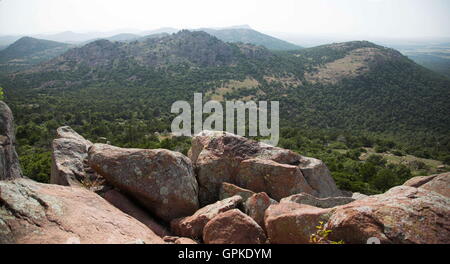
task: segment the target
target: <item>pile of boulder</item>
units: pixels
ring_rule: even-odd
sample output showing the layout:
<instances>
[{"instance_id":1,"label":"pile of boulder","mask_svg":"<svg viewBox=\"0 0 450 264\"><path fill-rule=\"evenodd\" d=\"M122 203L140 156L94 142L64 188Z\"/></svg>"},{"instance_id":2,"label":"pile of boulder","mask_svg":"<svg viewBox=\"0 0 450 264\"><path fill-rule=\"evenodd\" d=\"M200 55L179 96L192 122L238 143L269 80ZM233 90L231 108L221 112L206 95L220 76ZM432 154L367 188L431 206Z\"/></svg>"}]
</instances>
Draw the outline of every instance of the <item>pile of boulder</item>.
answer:
<instances>
[{"instance_id":1,"label":"pile of boulder","mask_svg":"<svg viewBox=\"0 0 450 264\"><path fill-rule=\"evenodd\" d=\"M67 126L59 128L53 144L51 184L38 183L22 176L15 152L11 113L5 104L0 104L2 112L0 127L2 140L0 186L0 243L108 243L225 244L310 243L310 236L316 232L316 226L321 222L330 231L329 240L342 240L346 243L364 243L374 238L383 243L450 243L450 173L413 179L380 195L368 196L339 190L324 163L319 160L302 156L292 151L267 145L225 132L204 131L192 138L192 147L187 157L180 153L162 149L126 149L104 144L93 144Z\"/></svg>"}]
</instances>

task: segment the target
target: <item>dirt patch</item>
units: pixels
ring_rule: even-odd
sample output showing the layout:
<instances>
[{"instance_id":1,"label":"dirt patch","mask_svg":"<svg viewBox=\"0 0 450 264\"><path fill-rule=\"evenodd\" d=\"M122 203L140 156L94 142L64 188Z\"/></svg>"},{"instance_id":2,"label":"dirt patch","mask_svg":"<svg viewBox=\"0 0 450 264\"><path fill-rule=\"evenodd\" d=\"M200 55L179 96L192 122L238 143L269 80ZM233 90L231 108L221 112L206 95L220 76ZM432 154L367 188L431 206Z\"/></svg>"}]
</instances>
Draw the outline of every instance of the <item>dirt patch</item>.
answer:
<instances>
[{"instance_id":1,"label":"dirt patch","mask_svg":"<svg viewBox=\"0 0 450 264\"><path fill-rule=\"evenodd\" d=\"M387 60L389 56L381 50L377 48L359 48L361 49L356 49L348 53L345 57L323 65L319 67L316 67L314 72L305 73L305 78L308 82L315 83L335 84L345 78L353 78L361 75L369 71L371 63L374 63Z\"/></svg>"},{"instance_id":2,"label":"dirt patch","mask_svg":"<svg viewBox=\"0 0 450 264\"><path fill-rule=\"evenodd\" d=\"M285 88L292 86L298 86L302 85L302 82L294 76L292 75L286 75L284 76L279 77L275 76L265 76L263 77L264 79L268 84L279 83Z\"/></svg>"},{"instance_id":3,"label":"dirt patch","mask_svg":"<svg viewBox=\"0 0 450 264\"><path fill-rule=\"evenodd\" d=\"M260 85L258 81L250 77L248 77L242 81L236 80L232 80L224 81L224 82L221 86L214 89L206 94L206 97L212 99L210 100L223 101L224 99L224 95L228 93L230 93L237 90L246 89L252 89L257 87ZM246 99L250 99L252 98L248 98Z\"/></svg>"}]
</instances>

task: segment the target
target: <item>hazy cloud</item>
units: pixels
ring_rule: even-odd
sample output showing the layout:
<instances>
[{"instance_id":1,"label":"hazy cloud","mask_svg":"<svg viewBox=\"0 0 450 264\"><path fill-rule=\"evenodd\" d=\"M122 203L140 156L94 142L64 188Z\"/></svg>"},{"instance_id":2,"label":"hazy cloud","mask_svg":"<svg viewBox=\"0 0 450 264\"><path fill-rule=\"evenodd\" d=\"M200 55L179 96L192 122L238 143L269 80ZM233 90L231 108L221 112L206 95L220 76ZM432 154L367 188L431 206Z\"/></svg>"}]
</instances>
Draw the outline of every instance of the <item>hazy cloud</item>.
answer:
<instances>
[{"instance_id":1,"label":"hazy cloud","mask_svg":"<svg viewBox=\"0 0 450 264\"><path fill-rule=\"evenodd\" d=\"M315 34L340 34L370 36L397 37L450 36L450 1L446 0L282 0L273 1L263 0L230 0L226 1L204 0L179 1L175 0L148 1L142 0L4 0L0 2L0 34L31 34L71 30L80 32L93 31L107 31L124 28L132 28L142 30L154 29L160 27L190 28L209 27L220 27L233 25L248 24L257 30Z\"/></svg>"}]
</instances>

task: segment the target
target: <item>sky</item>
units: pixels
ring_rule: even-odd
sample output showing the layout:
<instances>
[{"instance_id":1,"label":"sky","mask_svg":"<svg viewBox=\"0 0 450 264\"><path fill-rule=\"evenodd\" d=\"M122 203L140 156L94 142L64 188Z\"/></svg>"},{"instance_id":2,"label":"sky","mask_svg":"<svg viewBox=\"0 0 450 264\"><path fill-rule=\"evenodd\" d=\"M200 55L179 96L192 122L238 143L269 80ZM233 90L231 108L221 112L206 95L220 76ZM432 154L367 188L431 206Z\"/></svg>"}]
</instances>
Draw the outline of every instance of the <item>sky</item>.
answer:
<instances>
[{"instance_id":1,"label":"sky","mask_svg":"<svg viewBox=\"0 0 450 264\"><path fill-rule=\"evenodd\" d=\"M258 31L324 35L328 34L369 37L404 38L439 37L450 37L450 0L278 0L274 1L264 0L109 0L0 0L0 35L27 35L68 31L80 32L111 31L123 29L148 30L164 27L185 28L189 29L205 27L223 27L247 24Z\"/></svg>"}]
</instances>

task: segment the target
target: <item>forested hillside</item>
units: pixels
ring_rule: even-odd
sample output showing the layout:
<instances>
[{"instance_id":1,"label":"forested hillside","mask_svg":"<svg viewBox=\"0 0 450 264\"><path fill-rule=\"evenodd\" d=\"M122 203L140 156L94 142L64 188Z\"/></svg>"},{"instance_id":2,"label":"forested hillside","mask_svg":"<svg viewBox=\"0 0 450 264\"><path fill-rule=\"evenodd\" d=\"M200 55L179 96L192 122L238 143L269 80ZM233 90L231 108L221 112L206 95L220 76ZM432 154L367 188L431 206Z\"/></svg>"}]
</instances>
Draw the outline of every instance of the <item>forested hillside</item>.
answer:
<instances>
[{"instance_id":1,"label":"forested hillside","mask_svg":"<svg viewBox=\"0 0 450 264\"><path fill-rule=\"evenodd\" d=\"M0 51L0 70L3 72L11 72L23 70L40 63L55 57L65 52L70 48L69 44L27 37L23 37L18 40L4 49Z\"/></svg>"},{"instance_id":2,"label":"forested hillside","mask_svg":"<svg viewBox=\"0 0 450 264\"><path fill-rule=\"evenodd\" d=\"M279 100L281 109L282 137L280 145L308 155L323 159L330 168L338 184L345 189L369 193L380 192L416 174L429 174L436 170L424 161L402 159L406 154L450 163L450 80L416 64L396 51L367 42L347 42L294 51L274 51L248 44L224 42L204 32L183 31L168 36L124 43L99 40L71 50L55 58L16 74L1 74L0 84L5 90L6 101L11 107L16 117L19 152L26 174L43 181L48 179L50 162L49 145L56 128L62 125L69 125L92 141L109 141L116 146L154 148L161 147L186 152L189 145L188 138L172 138L165 135L174 116L170 112L170 105L177 100L193 101L193 92L203 92L207 98L222 100ZM403 161L393 162L380 154L391 154ZM381 155L373 155L373 149Z\"/></svg>"}]
</instances>

